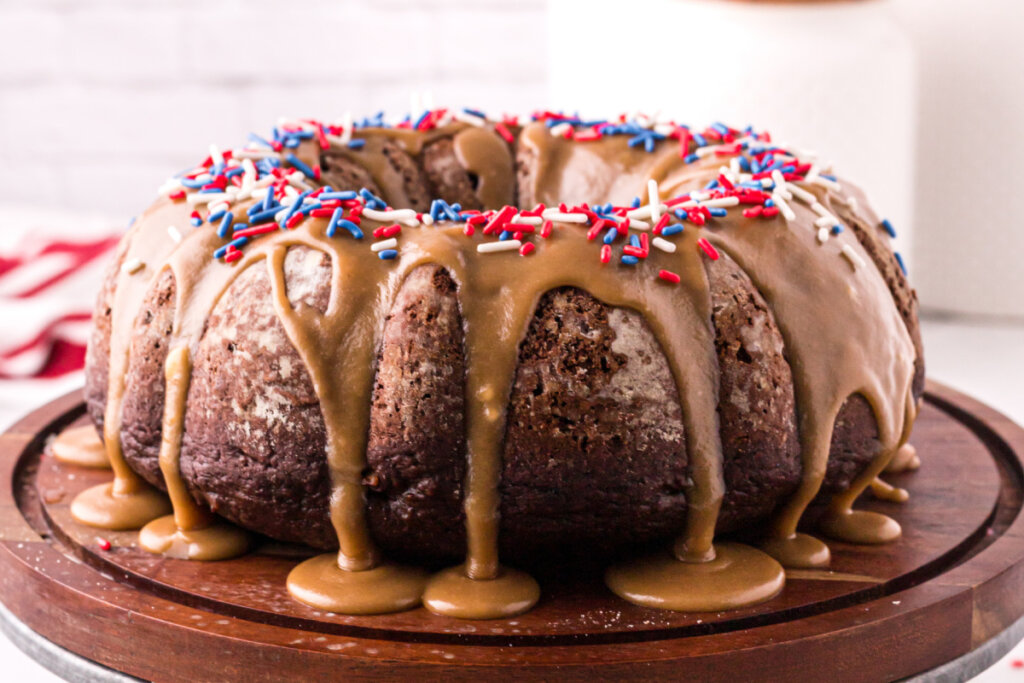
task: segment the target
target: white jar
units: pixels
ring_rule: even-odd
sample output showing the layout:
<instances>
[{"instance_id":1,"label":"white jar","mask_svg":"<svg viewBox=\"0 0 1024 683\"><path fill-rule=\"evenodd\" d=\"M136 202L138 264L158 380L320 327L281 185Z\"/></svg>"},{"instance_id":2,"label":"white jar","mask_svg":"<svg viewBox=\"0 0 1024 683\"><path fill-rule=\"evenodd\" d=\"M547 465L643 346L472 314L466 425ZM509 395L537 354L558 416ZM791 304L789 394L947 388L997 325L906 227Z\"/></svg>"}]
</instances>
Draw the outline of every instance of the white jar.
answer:
<instances>
[{"instance_id":1,"label":"white jar","mask_svg":"<svg viewBox=\"0 0 1024 683\"><path fill-rule=\"evenodd\" d=\"M914 93L914 69L912 49L887 0L865 0L857 2L742 2L715 0L598 0L582 3L571 0L549 0L550 99L553 106L592 115L615 115L627 110L658 111L683 123L700 126L716 121L770 131L776 139L819 152L823 161L834 161L837 172L862 186L879 214L890 219L899 234L897 245L905 253L911 233ZM912 269L912 254L903 253Z\"/></svg>"},{"instance_id":2,"label":"white jar","mask_svg":"<svg viewBox=\"0 0 1024 683\"><path fill-rule=\"evenodd\" d=\"M1024 45L1019 34L1024 27L1024 4L1018 0L973 0L969 1L900 0L896 3L918 56L919 83L915 211L918 223L913 250L917 264L912 277L924 309L949 313L976 314L1024 318L1024 202L1019 195L1024 184Z\"/></svg>"}]
</instances>

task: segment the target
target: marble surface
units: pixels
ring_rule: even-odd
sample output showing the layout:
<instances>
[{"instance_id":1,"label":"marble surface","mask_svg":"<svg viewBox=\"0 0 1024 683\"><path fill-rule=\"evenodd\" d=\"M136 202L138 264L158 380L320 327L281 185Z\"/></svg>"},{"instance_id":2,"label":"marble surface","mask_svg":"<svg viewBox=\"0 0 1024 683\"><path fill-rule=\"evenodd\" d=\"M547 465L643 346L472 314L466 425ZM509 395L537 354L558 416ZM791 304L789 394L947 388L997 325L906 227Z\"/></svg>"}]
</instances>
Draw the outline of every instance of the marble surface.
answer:
<instances>
[{"instance_id":1,"label":"marble surface","mask_svg":"<svg viewBox=\"0 0 1024 683\"><path fill-rule=\"evenodd\" d=\"M1024 323L1004 322L984 319L970 320L927 317L923 323L928 375L995 407L1019 423L1024 424ZM36 406L80 384L82 379L78 375L47 384L33 383L0 383L0 428L5 428L27 410L26 406ZM0 637L0 659L10 680L29 681L55 681L59 679L19 651L6 639ZM974 680L984 683L997 683L1007 681L1024 681L1024 643L1016 647L1002 659Z\"/></svg>"}]
</instances>

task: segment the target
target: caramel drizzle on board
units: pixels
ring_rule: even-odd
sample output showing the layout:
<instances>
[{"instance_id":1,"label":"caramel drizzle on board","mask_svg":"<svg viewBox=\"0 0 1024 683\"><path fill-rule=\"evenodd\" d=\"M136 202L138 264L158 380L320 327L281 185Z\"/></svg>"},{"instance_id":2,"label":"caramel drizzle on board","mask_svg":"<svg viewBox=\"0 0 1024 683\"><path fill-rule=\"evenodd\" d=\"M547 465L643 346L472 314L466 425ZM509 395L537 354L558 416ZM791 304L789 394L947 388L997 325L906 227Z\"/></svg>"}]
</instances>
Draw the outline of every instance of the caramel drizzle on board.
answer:
<instances>
[{"instance_id":1,"label":"caramel drizzle on board","mask_svg":"<svg viewBox=\"0 0 1024 683\"><path fill-rule=\"evenodd\" d=\"M365 244L346 235L326 237L327 219L308 218L294 230L274 232L257 240L230 266L209 257L223 242L212 229L191 230L179 246L169 235L166 226L188 224L185 206L163 198L147 211L129 232L125 257L146 264L140 273L118 272L112 311L109 386L103 436L115 481L83 492L71 507L79 521L107 528L139 528L142 547L176 557L213 560L245 552L247 536L195 505L180 475L179 461L191 365L208 317L237 276L249 267L267 267L277 317L305 364L317 393L327 433L326 455L331 479L330 515L339 543L339 553L319 556L297 566L287 580L291 594L304 602L336 613L369 614L411 608L423 601L431 611L463 618L490 618L518 614L534 605L540 592L533 578L498 562L499 484L506 411L520 347L541 295L560 286L580 287L608 306L632 308L643 316L669 362L682 407L691 480L686 524L670 552L609 568L607 583L618 594L640 604L673 609L716 610L760 602L781 591L785 575L773 556L789 567L818 567L828 564L828 547L795 528L823 481L835 418L846 397L860 392L874 408L882 450L849 489L834 497L822 526L826 534L872 544L898 538L899 526L890 518L850 508L906 441L917 409L911 394L914 349L888 287L868 257L865 267L853 268L837 253L843 243L864 252L850 232L823 245L815 242L814 213L798 204L794 222L778 218L742 228L733 215L679 235L675 253L657 253L658 264L682 275L674 287L653 278L648 265L599 267L583 227L561 223L531 256L479 253L457 224L404 230L399 260L375 259ZM387 563L375 547L366 525L363 483L375 360L386 316L408 273L425 264L445 267L457 286L465 334L467 479L465 483L466 563L429 577L421 570ZM739 265L768 302L782 333L794 379L803 464L800 487L776 518L763 552L738 544L714 544L714 531L724 490L718 419L718 370L706 273L696 241L699 234ZM175 277L176 299L168 359L160 463L174 509L168 517L166 500L130 469L120 448L120 417L134 316L164 268ZM608 181L602 199L620 203L626 183L636 191L651 177L680 192L701 185L712 169L661 153L646 157L614 137L579 145L549 135L542 125L533 124L518 139L536 158L535 200L550 201L544 192L583 192L572 172L576 164L603 164ZM366 151L340 151L364 166L396 208L408 199L393 168L381 160L380 141L389 137L414 156L431 140L451 134L458 159L481 180L479 191L487 207L516 184L509 150L493 131L458 124L426 133L365 128ZM324 252L331 260L331 295L325 312L289 301L284 265L288 249L297 245ZM305 143L294 152L307 163L316 164L319 149ZM817 199L832 210L837 194L817 188ZM252 202L232 207L238 217Z\"/></svg>"}]
</instances>

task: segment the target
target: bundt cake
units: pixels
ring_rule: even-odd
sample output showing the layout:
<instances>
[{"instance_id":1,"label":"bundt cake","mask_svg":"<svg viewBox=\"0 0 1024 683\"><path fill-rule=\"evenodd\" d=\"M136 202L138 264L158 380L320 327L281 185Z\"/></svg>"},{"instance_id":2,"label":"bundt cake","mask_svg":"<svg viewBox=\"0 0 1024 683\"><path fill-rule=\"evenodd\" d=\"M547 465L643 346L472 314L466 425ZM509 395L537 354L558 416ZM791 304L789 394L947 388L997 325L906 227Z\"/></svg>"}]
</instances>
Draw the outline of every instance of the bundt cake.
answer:
<instances>
[{"instance_id":1,"label":"bundt cake","mask_svg":"<svg viewBox=\"0 0 1024 683\"><path fill-rule=\"evenodd\" d=\"M526 568L585 557L612 563L607 584L627 600L672 609L718 609L767 599L782 589L782 566L827 566L828 546L802 530L869 544L893 540L901 532L894 520L850 507L905 444L925 385L916 298L889 240L893 228L871 211L859 190L831 174L828 167L757 132L716 124L703 131L644 117L591 121L552 112L494 120L474 110L440 109L392 122L290 120L236 150L211 149L205 161L169 181L124 237L98 298L86 370L85 402L115 468L113 485L83 492L72 507L79 521L114 528L141 528L142 547L178 557L213 559L242 552L251 532L334 552L299 565L288 580L293 596L326 610L368 614L425 604L436 612L469 618L523 612L538 598L536 582L499 561ZM723 533L761 547L715 541ZM431 577L424 569L455 565Z\"/></svg>"}]
</instances>

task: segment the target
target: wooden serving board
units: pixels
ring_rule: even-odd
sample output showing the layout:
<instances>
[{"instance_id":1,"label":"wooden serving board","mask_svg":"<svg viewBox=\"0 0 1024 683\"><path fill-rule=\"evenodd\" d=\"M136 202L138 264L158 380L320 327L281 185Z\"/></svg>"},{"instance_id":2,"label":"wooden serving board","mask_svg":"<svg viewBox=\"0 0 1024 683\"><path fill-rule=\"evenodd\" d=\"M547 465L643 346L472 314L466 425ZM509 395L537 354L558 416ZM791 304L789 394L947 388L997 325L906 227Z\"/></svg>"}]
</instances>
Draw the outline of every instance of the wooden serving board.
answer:
<instances>
[{"instance_id":1,"label":"wooden serving board","mask_svg":"<svg viewBox=\"0 0 1024 683\"><path fill-rule=\"evenodd\" d=\"M989 408L938 384L930 384L912 440L923 462L921 470L884 477L911 492L910 501L901 505L864 497L857 506L885 512L903 524L904 538L887 546L856 546L832 541L833 571L790 572L780 596L757 607L721 613L677 613L641 608L618 599L603 586L598 572L541 575L543 598L534 611L509 620L463 621L436 616L422 609L392 615L351 617L318 612L292 600L285 591L286 572L310 551L263 540L253 554L223 562L203 563L159 558L137 549L135 532L101 532L71 520L68 504L81 489L110 479L110 473L63 466L44 453L47 439L70 424L86 422L80 392L73 392L33 412L0 438L0 600L23 622L49 640L87 658L141 678L171 681L222 679L270 680L356 677L477 679L488 676L574 680L630 677L717 680L783 679L888 680L914 675L973 651L1024 614L1024 523L1019 514L1024 498L1024 430Z\"/></svg>"}]
</instances>

